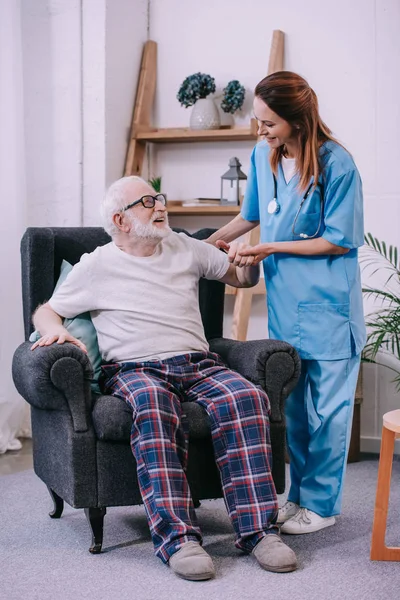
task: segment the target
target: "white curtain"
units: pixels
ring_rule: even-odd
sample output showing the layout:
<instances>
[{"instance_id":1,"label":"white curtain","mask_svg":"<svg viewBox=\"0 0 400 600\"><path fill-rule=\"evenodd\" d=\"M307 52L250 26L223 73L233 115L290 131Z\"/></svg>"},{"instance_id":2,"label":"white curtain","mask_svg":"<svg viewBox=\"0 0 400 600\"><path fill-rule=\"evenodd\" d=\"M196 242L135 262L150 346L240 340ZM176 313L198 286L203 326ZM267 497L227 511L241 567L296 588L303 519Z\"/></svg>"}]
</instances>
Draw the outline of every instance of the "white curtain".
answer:
<instances>
[{"instance_id":1,"label":"white curtain","mask_svg":"<svg viewBox=\"0 0 400 600\"><path fill-rule=\"evenodd\" d=\"M0 0L0 172L0 191L1 207L0 230L0 313L1 317L0 336L0 454L10 450L16 450L22 446L16 436L29 435L28 411L26 402L18 395L13 383L11 373L12 357L16 347L24 340L23 335L19 244L25 227L26 201L25 177L23 87L20 0Z\"/></svg>"}]
</instances>

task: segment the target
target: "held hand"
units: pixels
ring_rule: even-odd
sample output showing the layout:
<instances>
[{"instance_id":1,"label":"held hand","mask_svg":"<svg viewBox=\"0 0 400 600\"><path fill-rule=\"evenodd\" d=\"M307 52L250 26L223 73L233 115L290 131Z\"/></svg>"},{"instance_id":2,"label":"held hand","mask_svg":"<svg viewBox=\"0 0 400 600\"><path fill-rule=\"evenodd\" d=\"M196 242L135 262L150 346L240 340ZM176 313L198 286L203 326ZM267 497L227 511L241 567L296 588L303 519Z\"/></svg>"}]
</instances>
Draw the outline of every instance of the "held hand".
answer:
<instances>
[{"instance_id":1,"label":"held hand","mask_svg":"<svg viewBox=\"0 0 400 600\"><path fill-rule=\"evenodd\" d=\"M228 253L230 246L228 243L222 240L217 240L215 243L216 247L222 250L226 253Z\"/></svg>"},{"instance_id":2,"label":"held hand","mask_svg":"<svg viewBox=\"0 0 400 600\"><path fill-rule=\"evenodd\" d=\"M250 255L245 256L242 254L244 250L252 248L248 244L233 242L229 244L222 240L218 240L216 243L216 246L221 249L228 254L228 258L229 262L236 266L241 267L247 267L255 265L254 256Z\"/></svg>"},{"instance_id":3,"label":"held hand","mask_svg":"<svg viewBox=\"0 0 400 600\"><path fill-rule=\"evenodd\" d=\"M66 330L61 332L57 332L53 334L48 334L43 336L37 341L32 345L31 350L33 350L37 347L48 346L54 343L61 344L68 342L74 344L87 354L87 350L85 345L79 340L71 335Z\"/></svg>"},{"instance_id":4,"label":"held hand","mask_svg":"<svg viewBox=\"0 0 400 600\"><path fill-rule=\"evenodd\" d=\"M268 244L259 244L252 247L248 247L243 249L238 253L244 258L248 258L252 257L253 259L252 265L256 265L263 261L267 257L274 253L273 247Z\"/></svg>"}]
</instances>

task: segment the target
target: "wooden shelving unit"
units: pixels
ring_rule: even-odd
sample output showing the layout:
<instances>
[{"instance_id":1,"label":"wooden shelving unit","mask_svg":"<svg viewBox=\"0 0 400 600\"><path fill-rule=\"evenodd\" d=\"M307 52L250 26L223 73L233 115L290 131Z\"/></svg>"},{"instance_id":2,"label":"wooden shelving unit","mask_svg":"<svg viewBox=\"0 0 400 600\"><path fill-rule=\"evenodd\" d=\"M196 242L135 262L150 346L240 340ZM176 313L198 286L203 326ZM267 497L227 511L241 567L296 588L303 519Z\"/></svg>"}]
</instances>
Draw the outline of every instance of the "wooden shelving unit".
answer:
<instances>
[{"instance_id":1,"label":"wooden shelving unit","mask_svg":"<svg viewBox=\"0 0 400 600\"><path fill-rule=\"evenodd\" d=\"M252 119L249 127L242 127L222 128L215 130L195 130L188 128L152 128L148 130L137 131L136 138L139 142L161 143L204 142L229 141L253 141L257 139L257 126L256 121Z\"/></svg>"},{"instance_id":2,"label":"wooden shelving unit","mask_svg":"<svg viewBox=\"0 0 400 600\"><path fill-rule=\"evenodd\" d=\"M255 119L251 119L248 127L225 127L215 130L193 130L189 128L156 128L151 125L151 113L154 101L156 82L157 44L150 40L145 43L142 60L137 93L133 112L128 150L125 163L124 176L141 175L147 143L217 142L230 141L257 141L257 125Z\"/></svg>"}]
</instances>

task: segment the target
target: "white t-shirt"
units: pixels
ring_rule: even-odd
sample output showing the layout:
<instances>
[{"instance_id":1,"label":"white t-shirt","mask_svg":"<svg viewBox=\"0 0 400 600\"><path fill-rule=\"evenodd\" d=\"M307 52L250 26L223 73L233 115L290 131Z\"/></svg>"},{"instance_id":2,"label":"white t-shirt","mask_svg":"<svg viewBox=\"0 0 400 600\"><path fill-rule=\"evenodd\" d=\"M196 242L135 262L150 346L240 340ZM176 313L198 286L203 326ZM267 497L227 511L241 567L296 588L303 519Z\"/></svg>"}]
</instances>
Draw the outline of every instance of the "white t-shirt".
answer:
<instances>
[{"instance_id":1,"label":"white t-shirt","mask_svg":"<svg viewBox=\"0 0 400 600\"><path fill-rule=\"evenodd\" d=\"M119 249L113 242L97 248L91 254L84 254L49 301L51 307L59 316L71 318L89 310L97 332L100 351L105 362L143 361L153 359L159 360L190 352L207 352L209 347L205 337L198 301L198 286L200 277L218 280L226 274L229 264L226 255L211 245L183 234L173 232L159 243L155 253L148 257L135 257Z\"/></svg>"},{"instance_id":2,"label":"white t-shirt","mask_svg":"<svg viewBox=\"0 0 400 600\"><path fill-rule=\"evenodd\" d=\"M288 158L284 156L282 156L281 160L282 168L284 175L286 183L288 184L296 172L296 159L294 158Z\"/></svg>"}]
</instances>

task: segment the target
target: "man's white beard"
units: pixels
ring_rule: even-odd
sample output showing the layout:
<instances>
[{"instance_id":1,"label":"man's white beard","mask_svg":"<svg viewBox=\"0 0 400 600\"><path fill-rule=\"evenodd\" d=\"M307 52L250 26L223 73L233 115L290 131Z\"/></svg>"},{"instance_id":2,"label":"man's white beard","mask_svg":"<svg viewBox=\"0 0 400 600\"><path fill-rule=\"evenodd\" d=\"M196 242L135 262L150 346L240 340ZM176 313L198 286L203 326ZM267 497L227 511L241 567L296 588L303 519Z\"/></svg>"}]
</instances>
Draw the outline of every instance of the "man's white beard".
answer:
<instances>
[{"instance_id":1,"label":"man's white beard","mask_svg":"<svg viewBox=\"0 0 400 600\"><path fill-rule=\"evenodd\" d=\"M138 218L133 215L130 215L130 219L133 226L133 229L130 234L142 239L156 240L160 240L168 236L172 231L169 226L168 221L168 216L164 213L153 213L152 221L144 225ZM152 222L160 217L164 217L164 228L159 228L153 225Z\"/></svg>"}]
</instances>

